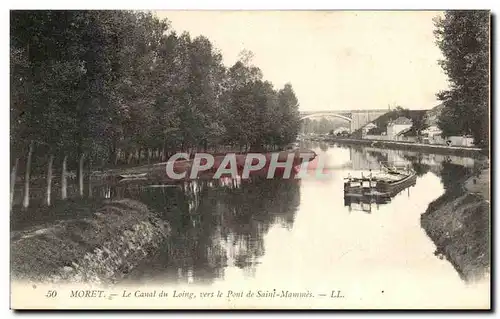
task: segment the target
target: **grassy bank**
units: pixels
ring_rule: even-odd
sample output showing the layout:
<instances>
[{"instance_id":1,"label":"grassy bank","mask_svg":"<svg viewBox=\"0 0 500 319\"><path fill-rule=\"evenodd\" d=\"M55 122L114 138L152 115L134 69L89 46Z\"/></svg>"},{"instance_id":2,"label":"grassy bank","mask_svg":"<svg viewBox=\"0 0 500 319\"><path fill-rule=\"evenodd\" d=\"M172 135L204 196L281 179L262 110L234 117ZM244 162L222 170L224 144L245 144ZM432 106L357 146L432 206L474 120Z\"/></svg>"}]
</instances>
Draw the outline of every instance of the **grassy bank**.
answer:
<instances>
[{"instance_id":1,"label":"grassy bank","mask_svg":"<svg viewBox=\"0 0 500 319\"><path fill-rule=\"evenodd\" d=\"M121 279L140 262L154 251L169 235L169 225L161 220L143 204L132 200L116 200L114 201L97 201L69 202L47 209L46 218L38 220L37 225L28 225L21 219L13 223L11 235L11 272L13 279L26 280L37 282L68 282L112 283Z\"/></svg>"},{"instance_id":2,"label":"grassy bank","mask_svg":"<svg viewBox=\"0 0 500 319\"><path fill-rule=\"evenodd\" d=\"M446 258L455 268L464 280L471 282L482 278L490 272L490 214L489 189L490 182L488 166L482 169L466 179L458 182L456 187L449 189L446 193L430 204L427 210L421 217L421 224L426 233L435 243L437 248L435 254L441 258Z\"/></svg>"}]
</instances>

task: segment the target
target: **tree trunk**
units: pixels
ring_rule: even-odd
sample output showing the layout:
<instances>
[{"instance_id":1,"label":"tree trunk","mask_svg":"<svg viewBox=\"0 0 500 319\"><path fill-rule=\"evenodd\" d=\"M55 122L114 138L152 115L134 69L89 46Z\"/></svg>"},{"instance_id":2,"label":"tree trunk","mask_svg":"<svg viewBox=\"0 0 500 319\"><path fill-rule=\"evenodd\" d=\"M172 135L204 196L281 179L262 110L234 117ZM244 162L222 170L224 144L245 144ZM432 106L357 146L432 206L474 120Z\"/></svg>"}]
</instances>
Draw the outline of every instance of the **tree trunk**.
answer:
<instances>
[{"instance_id":1,"label":"tree trunk","mask_svg":"<svg viewBox=\"0 0 500 319\"><path fill-rule=\"evenodd\" d=\"M120 148L119 147L116 151L116 153L114 165L117 166L119 158L120 158L121 152Z\"/></svg>"},{"instance_id":2,"label":"tree trunk","mask_svg":"<svg viewBox=\"0 0 500 319\"><path fill-rule=\"evenodd\" d=\"M52 173L52 169L54 156L51 154L50 154L48 163L47 178L47 185L46 200L47 206L50 206L51 204L51 191Z\"/></svg>"},{"instance_id":3,"label":"tree trunk","mask_svg":"<svg viewBox=\"0 0 500 319\"><path fill-rule=\"evenodd\" d=\"M163 163L166 159L164 158L166 158L165 154L166 156L165 151L165 147L163 147L161 153L161 160Z\"/></svg>"},{"instance_id":4,"label":"tree trunk","mask_svg":"<svg viewBox=\"0 0 500 319\"><path fill-rule=\"evenodd\" d=\"M12 209L12 204L13 206L15 188L16 178L19 159L20 158L16 157L14 165L12 169L11 175L10 196L10 209Z\"/></svg>"},{"instance_id":5,"label":"tree trunk","mask_svg":"<svg viewBox=\"0 0 500 319\"><path fill-rule=\"evenodd\" d=\"M93 194L92 193L92 161L93 160L89 159L89 167L88 184L88 197L91 198Z\"/></svg>"},{"instance_id":6,"label":"tree trunk","mask_svg":"<svg viewBox=\"0 0 500 319\"><path fill-rule=\"evenodd\" d=\"M131 151L130 151L128 156L127 163L129 165L131 161L133 156L133 152Z\"/></svg>"},{"instance_id":7,"label":"tree trunk","mask_svg":"<svg viewBox=\"0 0 500 319\"><path fill-rule=\"evenodd\" d=\"M82 153L80 157L79 164L79 192L81 197L83 197L84 193L84 187L83 178L84 174L83 170L84 154Z\"/></svg>"},{"instance_id":8,"label":"tree trunk","mask_svg":"<svg viewBox=\"0 0 500 319\"><path fill-rule=\"evenodd\" d=\"M24 209L28 208L29 204L29 188L30 176L31 164L33 148L34 144L31 140L29 147L28 155L27 159L25 177L24 194L23 207Z\"/></svg>"},{"instance_id":9,"label":"tree trunk","mask_svg":"<svg viewBox=\"0 0 500 319\"><path fill-rule=\"evenodd\" d=\"M65 200L67 197L67 175L66 177L67 171L66 173L67 165L67 155L65 155L63 159L61 177L61 199Z\"/></svg>"}]
</instances>

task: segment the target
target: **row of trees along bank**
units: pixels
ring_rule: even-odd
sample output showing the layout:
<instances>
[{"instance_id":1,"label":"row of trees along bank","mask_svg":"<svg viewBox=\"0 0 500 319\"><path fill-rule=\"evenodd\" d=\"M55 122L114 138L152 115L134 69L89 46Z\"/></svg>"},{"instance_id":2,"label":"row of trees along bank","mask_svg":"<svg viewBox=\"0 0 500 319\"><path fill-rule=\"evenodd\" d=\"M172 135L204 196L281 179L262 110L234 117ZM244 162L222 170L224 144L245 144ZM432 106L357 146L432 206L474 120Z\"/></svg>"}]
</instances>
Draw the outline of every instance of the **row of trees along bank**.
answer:
<instances>
[{"instance_id":1,"label":"row of trees along bank","mask_svg":"<svg viewBox=\"0 0 500 319\"><path fill-rule=\"evenodd\" d=\"M179 35L172 31L167 20L160 20L150 13L125 11L11 11L11 42L10 51L11 85L11 207L17 174L24 175L24 207L28 207L30 175L47 175L47 202L50 206L52 173L59 169L61 173L61 197L66 198L66 171L76 170L82 197L84 169L157 160L164 160L175 151L216 150L223 146L239 150L280 148L294 140L299 129L298 102L290 83L276 91L271 83L264 81L261 70L251 63L252 54L248 51L241 52L239 61L229 68L224 65L220 54L204 36L193 38L186 32Z\"/></svg>"}]
</instances>

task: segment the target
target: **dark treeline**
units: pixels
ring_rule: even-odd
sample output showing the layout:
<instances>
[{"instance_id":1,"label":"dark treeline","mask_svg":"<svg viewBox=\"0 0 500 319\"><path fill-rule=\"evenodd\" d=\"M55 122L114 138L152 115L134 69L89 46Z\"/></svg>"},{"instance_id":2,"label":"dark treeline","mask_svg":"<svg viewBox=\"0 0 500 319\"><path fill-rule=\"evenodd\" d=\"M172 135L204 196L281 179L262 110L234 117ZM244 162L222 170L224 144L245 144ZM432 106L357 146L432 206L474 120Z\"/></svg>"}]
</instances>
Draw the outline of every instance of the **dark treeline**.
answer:
<instances>
[{"instance_id":1,"label":"dark treeline","mask_svg":"<svg viewBox=\"0 0 500 319\"><path fill-rule=\"evenodd\" d=\"M81 195L83 195L83 169L163 160L176 151L216 151L229 148L241 151L279 148L293 141L299 129L298 101L290 84L276 91L272 84L263 80L262 71L251 63L252 53L243 51L238 62L228 68L224 66L221 55L208 39L202 36L193 38L187 33L177 34L171 29L168 20L160 20L151 13L124 11L11 11L11 43L10 47L11 89L11 153L12 171L11 180L15 181L18 168L23 169L25 181L25 207L29 201L29 175L31 171L47 174L48 203L53 172L61 172L62 195L64 199L66 170L77 169Z\"/></svg>"}]
</instances>

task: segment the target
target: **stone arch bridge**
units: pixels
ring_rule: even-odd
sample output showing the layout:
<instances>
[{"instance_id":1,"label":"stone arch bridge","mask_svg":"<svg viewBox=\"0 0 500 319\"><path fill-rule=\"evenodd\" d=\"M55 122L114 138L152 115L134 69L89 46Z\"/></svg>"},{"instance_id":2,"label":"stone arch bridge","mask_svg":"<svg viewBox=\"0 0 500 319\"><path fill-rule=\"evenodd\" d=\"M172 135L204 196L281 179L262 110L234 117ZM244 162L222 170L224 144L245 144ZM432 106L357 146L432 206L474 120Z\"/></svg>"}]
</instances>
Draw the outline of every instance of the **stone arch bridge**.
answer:
<instances>
[{"instance_id":1,"label":"stone arch bridge","mask_svg":"<svg viewBox=\"0 0 500 319\"><path fill-rule=\"evenodd\" d=\"M301 111L300 114L301 120L309 118L322 117L335 117L343 119L350 123L350 132L353 132L379 117L390 111L387 109L374 109L370 110L339 110L317 111Z\"/></svg>"}]
</instances>

